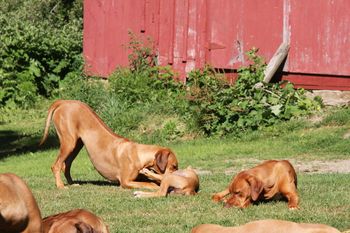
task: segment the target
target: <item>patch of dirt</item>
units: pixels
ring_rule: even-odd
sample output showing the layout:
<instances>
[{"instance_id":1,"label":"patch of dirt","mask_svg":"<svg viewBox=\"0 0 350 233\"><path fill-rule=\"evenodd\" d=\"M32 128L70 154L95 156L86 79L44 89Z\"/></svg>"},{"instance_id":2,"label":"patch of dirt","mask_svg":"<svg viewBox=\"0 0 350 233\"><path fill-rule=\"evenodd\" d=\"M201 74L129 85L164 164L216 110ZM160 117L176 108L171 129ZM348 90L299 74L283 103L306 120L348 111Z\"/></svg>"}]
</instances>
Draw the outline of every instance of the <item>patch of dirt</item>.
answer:
<instances>
[{"instance_id":1,"label":"patch of dirt","mask_svg":"<svg viewBox=\"0 0 350 233\"><path fill-rule=\"evenodd\" d=\"M211 175L214 173L211 171L207 170L203 170L199 168L200 169L194 169L197 174L200 175Z\"/></svg>"},{"instance_id":2,"label":"patch of dirt","mask_svg":"<svg viewBox=\"0 0 350 233\"><path fill-rule=\"evenodd\" d=\"M313 161L304 162L300 161L291 161L295 168L297 172L312 173L350 173L350 159L346 160L342 160L328 161L317 161L319 160Z\"/></svg>"},{"instance_id":3,"label":"patch of dirt","mask_svg":"<svg viewBox=\"0 0 350 233\"><path fill-rule=\"evenodd\" d=\"M339 173L350 174L350 159L346 160L341 160L323 161L319 160L309 161L289 160L293 165L297 173L309 173L313 174L318 173ZM232 175L236 174L241 171L248 169L257 165L264 161L253 159L247 159L244 163L243 159L224 161L231 163L233 166L224 170L225 175ZM212 175L214 171L204 170L200 169L195 169L198 175ZM237 164L237 166L234 165Z\"/></svg>"},{"instance_id":4,"label":"patch of dirt","mask_svg":"<svg viewBox=\"0 0 350 233\"><path fill-rule=\"evenodd\" d=\"M323 101L324 104L330 106L339 106L346 105L350 104L350 91L344 91L326 90L315 90L311 92L307 92L307 95L312 98L316 96L318 96L322 97Z\"/></svg>"}]
</instances>

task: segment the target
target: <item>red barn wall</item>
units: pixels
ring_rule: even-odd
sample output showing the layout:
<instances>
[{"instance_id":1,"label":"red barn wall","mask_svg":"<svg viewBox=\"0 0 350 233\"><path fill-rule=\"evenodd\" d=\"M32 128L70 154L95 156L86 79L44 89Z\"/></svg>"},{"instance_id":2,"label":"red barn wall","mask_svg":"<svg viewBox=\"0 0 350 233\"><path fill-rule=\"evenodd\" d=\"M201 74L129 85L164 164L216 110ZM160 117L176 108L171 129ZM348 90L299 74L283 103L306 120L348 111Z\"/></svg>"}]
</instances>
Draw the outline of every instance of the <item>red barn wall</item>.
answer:
<instances>
[{"instance_id":1,"label":"red barn wall","mask_svg":"<svg viewBox=\"0 0 350 233\"><path fill-rule=\"evenodd\" d=\"M282 78L291 81L298 87L303 87L309 89L325 89L350 90L350 0L311 0L305 1L293 0L155 0L84 0L84 38L83 47L87 73L106 77L119 66L128 66L128 56L129 30L137 34L152 36L158 55L158 64L163 65L171 65L179 74L181 79L185 79L187 73L196 68L201 68L207 63L216 68L234 72L238 67L247 63L244 53L254 47L259 48L259 54L269 61L281 43L285 40L291 44L287 60L284 65Z\"/></svg>"}]
</instances>

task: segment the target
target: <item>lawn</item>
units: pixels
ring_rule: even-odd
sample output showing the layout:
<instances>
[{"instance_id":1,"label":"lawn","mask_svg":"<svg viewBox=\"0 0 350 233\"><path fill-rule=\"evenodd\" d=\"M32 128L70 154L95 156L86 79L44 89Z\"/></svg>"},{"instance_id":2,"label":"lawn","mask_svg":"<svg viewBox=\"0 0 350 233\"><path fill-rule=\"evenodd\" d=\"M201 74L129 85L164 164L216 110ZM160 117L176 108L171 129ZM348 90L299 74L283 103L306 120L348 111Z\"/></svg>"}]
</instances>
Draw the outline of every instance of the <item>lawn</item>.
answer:
<instances>
[{"instance_id":1,"label":"lawn","mask_svg":"<svg viewBox=\"0 0 350 233\"><path fill-rule=\"evenodd\" d=\"M200 193L195 196L170 196L166 198L138 199L133 198L133 190L126 190L107 182L96 172L88 158L86 151L82 150L72 165L72 178L80 183L62 190L56 189L50 167L54 161L58 152L58 142L53 132L48 141L41 149L36 146L40 140L45 120L45 109L33 110L24 113L20 111L0 124L0 173L13 172L23 178L31 188L44 216L77 208L86 208L103 218L113 232L189 232L192 227L202 223L213 223L229 226L233 226L259 219L280 219L301 222L328 224L342 231L350 228L350 167L339 172L334 164L328 171L322 167L313 167L313 169L305 169L305 165L316 166L314 162L323 162L327 167L327 160L340 165L350 161L350 139L342 138L350 127L350 109L329 111L322 115L323 120L316 122L309 120L298 120L248 134L240 138L233 137L202 139L167 144L177 155L181 169L190 165L198 171L200 178ZM211 201L211 194L225 189L234 174L243 169L251 167L266 159L289 159L296 167L298 178L298 188L301 202L299 210L289 211L286 203L273 201L252 206L243 210L232 208L228 209Z\"/></svg>"}]
</instances>

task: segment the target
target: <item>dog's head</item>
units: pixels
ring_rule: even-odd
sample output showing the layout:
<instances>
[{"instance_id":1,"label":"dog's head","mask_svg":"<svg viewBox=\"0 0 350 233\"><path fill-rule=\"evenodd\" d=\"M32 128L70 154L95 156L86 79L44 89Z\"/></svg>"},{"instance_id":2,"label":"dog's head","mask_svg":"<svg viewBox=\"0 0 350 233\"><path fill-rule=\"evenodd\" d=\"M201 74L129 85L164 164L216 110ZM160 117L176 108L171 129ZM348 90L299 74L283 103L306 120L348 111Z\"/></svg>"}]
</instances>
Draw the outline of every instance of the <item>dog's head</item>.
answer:
<instances>
[{"instance_id":1,"label":"dog's head","mask_svg":"<svg viewBox=\"0 0 350 233\"><path fill-rule=\"evenodd\" d=\"M160 149L155 155L154 164L153 169L154 167L155 172L159 174L170 173L176 171L178 168L178 162L174 153L168 149Z\"/></svg>"},{"instance_id":2,"label":"dog's head","mask_svg":"<svg viewBox=\"0 0 350 233\"><path fill-rule=\"evenodd\" d=\"M240 172L233 180L229 188L231 196L226 202L225 207L230 207L234 206L242 208L249 206L252 201L256 201L261 193L263 189L263 183L254 176L251 175L245 172Z\"/></svg>"}]
</instances>

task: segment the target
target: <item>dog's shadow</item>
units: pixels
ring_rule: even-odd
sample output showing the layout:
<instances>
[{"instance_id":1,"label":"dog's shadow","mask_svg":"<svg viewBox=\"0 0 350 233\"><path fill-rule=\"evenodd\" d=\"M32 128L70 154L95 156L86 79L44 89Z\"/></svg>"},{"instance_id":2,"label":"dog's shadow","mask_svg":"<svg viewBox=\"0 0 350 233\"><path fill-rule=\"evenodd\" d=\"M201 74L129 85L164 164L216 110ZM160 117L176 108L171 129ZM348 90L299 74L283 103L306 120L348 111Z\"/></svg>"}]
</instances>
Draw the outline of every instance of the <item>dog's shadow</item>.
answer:
<instances>
[{"instance_id":1,"label":"dog's shadow","mask_svg":"<svg viewBox=\"0 0 350 233\"><path fill-rule=\"evenodd\" d=\"M120 186L120 184L118 183L108 181L96 180L76 180L69 186L82 185L88 185L105 186Z\"/></svg>"},{"instance_id":2,"label":"dog's shadow","mask_svg":"<svg viewBox=\"0 0 350 233\"><path fill-rule=\"evenodd\" d=\"M92 184L90 185L105 186L114 186L118 187L120 186L120 182L113 182L106 180L74 180L71 186L78 185L87 185ZM144 182L151 182L155 183L159 185L159 183L156 183L156 182L141 174L139 174L139 175L135 181Z\"/></svg>"}]
</instances>

